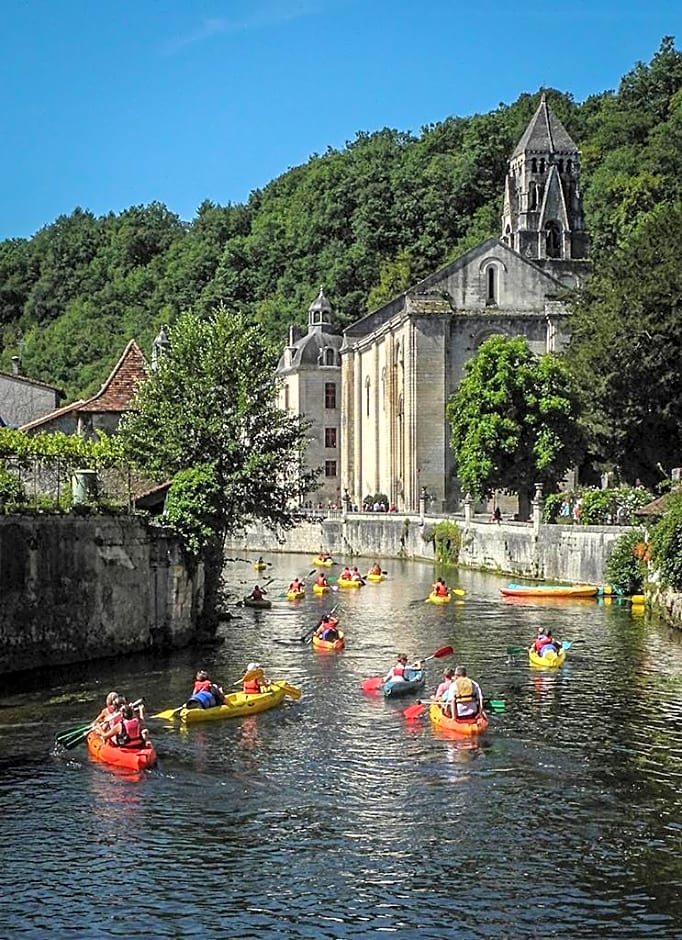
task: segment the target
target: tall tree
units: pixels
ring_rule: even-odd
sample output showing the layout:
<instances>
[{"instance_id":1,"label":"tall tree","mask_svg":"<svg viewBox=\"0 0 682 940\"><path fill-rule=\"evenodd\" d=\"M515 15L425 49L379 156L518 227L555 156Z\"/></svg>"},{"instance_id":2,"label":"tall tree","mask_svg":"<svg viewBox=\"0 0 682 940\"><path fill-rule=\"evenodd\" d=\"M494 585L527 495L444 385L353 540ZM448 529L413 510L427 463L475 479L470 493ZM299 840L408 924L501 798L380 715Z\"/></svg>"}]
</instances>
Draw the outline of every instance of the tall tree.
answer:
<instances>
[{"instance_id":1,"label":"tall tree","mask_svg":"<svg viewBox=\"0 0 682 940\"><path fill-rule=\"evenodd\" d=\"M582 452L582 437L577 421L577 400L566 365L561 358L553 354L535 356L524 339L493 336L483 343L475 356L467 363L465 376L448 403L446 414L451 426L451 443L455 455L457 476L464 490L479 498L500 487L518 491L521 519L527 516L533 484L540 481L547 488L554 487L569 468L577 462Z\"/></svg>"},{"instance_id":2,"label":"tall tree","mask_svg":"<svg viewBox=\"0 0 682 940\"><path fill-rule=\"evenodd\" d=\"M258 327L250 326L242 316L220 308L206 321L189 312L181 316L170 331L170 351L160 359L157 370L138 389L132 410L119 429L123 445L130 459L156 479L177 478L171 489L172 519L192 553L205 563L206 582L204 620L209 627L215 624L225 539L255 520L273 529L293 526L293 511L304 494L314 486L315 471L300 472L306 425L276 405L275 356Z\"/></svg>"},{"instance_id":3,"label":"tall tree","mask_svg":"<svg viewBox=\"0 0 682 940\"><path fill-rule=\"evenodd\" d=\"M682 229L682 201L660 206L642 219L628 240L603 263L581 294L571 320L570 366L582 391L592 457L600 468L611 468L616 464L631 483L638 477L651 486L661 481L660 463L667 469L680 464L682 451L682 374L679 363L682 346L682 269L679 262L679 233Z\"/></svg>"}]
</instances>

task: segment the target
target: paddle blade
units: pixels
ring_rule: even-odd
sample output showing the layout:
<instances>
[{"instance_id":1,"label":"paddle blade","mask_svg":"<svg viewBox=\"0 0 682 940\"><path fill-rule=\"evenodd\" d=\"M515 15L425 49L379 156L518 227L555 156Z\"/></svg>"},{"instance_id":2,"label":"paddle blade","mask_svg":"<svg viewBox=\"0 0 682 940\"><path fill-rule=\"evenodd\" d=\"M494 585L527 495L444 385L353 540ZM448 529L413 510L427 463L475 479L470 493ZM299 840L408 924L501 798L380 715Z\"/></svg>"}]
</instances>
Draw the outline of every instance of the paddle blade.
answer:
<instances>
[{"instance_id":1,"label":"paddle blade","mask_svg":"<svg viewBox=\"0 0 682 940\"><path fill-rule=\"evenodd\" d=\"M362 681L361 688L364 692L372 692L380 690L384 684L383 677L376 676L374 677L370 677Z\"/></svg>"},{"instance_id":2,"label":"paddle blade","mask_svg":"<svg viewBox=\"0 0 682 940\"><path fill-rule=\"evenodd\" d=\"M70 750L74 748L84 741L92 729L92 725L81 732L81 733L68 740L63 740L59 742L60 746L67 750Z\"/></svg>"},{"instance_id":3,"label":"paddle blade","mask_svg":"<svg viewBox=\"0 0 682 940\"><path fill-rule=\"evenodd\" d=\"M302 690L298 688L283 682L278 683L284 690L286 695L291 698L295 700L299 700L302 695Z\"/></svg>"},{"instance_id":4,"label":"paddle blade","mask_svg":"<svg viewBox=\"0 0 682 940\"><path fill-rule=\"evenodd\" d=\"M403 710L403 716L410 721L421 717L424 713L426 709L426 705L421 702L418 702L408 707Z\"/></svg>"},{"instance_id":5,"label":"paddle blade","mask_svg":"<svg viewBox=\"0 0 682 940\"><path fill-rule=\"evenodd\" d=\"M444 646L434 652L431 658L440 658L454 654L454 648L451 646Z\"/></svg>"},{"instance_id":6,"label":"paddle blade","mask_svg":"<svg viewBox=\"0 0 682 940\"><path fill-rule=\"evenodd\" d=\"M58 733L55 737L55 741L59 743L63 740L67 740L82 733L84 730L92 728L92 722L82 723L79 725Z\"/></svg>"},{"instance_id":7,"label":"paddle blade","mask_svg":"<svg viewBox=\"0 0 682 940\"><path fill-rule=\"evenodd\" d=\"M184 706L180 706L173 709L169 709L148 717L152 719L168 720L174 717Z\"/></svg>"},{"instance_id":8,"label":"paddle blade","mask_svg":"<svg viewBox=\"0 0 682 940\"><path fill-rule=\"evenodd\" d=\"M493 711L499 712L505 710L506 704L504 700L487 700L483 705Z\"/></svg>"},{"instance_id":9,"label":"paddle blade","mask_svg":"<svg viewBox=\"0 0 682 940\"><path fill-rule=\"evenodd\" d=\"M459 588L454 588L450 590L451 595L461 596L465 596L465 592L463 589Z\"/></svg>"},{"instance_id":10,"label":"paddle blade","mask_svg":"<svg viewBox=\"0 0 682 940\"><path fill-rule=\"evenodd\" d=\"M527 647L517 646L508 646L506 651L508 655L518 655L526 651Z\"/></svg>"}]
</instances>

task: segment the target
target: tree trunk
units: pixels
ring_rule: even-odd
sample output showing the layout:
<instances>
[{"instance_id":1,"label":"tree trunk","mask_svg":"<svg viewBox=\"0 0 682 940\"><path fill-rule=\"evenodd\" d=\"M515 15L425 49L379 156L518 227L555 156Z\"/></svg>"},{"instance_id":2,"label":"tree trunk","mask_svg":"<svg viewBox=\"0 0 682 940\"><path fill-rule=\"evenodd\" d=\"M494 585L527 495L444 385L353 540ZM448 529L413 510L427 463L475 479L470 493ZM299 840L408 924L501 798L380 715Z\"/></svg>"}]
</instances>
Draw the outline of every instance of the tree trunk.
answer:
<instances>
[{"instance_id":1,"label":"tree trunk","mask_svg":"<svg viewBox=\"0 0 682 940\"><path fill-rule=\"evenodd\" d=\"M213 637L218 626L222 597L222 574L224 563L223 538L219 537L211 540L202 554L202 561L204 565L204 605L198 619L199 638L204 639Z\"/></svg>"},{"instance_id":2,"label":"tree trunk","mask_svg":"<svg viewBox=\"0 0 682 940\"><path fill-rule=\"evenodd\" d=\"M518 493L518 504L519 508L518 513L518 517L519 521L526 522L531 518L531 512L532 494L535 492L529 488L519 488Z\"/></svg>"}]
</instances>

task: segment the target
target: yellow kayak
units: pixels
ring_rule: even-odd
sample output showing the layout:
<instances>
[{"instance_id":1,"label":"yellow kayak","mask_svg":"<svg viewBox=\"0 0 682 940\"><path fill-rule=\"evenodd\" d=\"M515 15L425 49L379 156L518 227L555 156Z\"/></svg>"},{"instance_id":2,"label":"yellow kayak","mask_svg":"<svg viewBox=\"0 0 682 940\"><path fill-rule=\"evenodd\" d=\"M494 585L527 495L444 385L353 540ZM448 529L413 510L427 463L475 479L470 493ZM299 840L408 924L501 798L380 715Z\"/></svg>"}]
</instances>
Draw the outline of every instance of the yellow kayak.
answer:
<instances>
[{"instance_id":1,"label":"yellow kayak","mask_svg":"<svg viewBox=\"0 0 682 940\"><path fill-rule=\"evenodd\" d=\"M330 591L330 587L327 585L321 585L314 583L312 589L314 593L319 594L323 594Z\"/></svg>"},{"instance_id":2,"label":"yellow kayak","mask_svg":"<svg viewBox=\"0 0 682 940\"><path fill-rule=\"evenodd\" d=\"M303 598L305 595L305 590L300 590L298 591L288 591L286 594L286 598L290 600L297 600Z\"/></svg>"},{"instance_id":3,"label":"yellow kayak","mask_svg":"<svg viewBox=\"0 0 682 940\"><path fill-rule=\"evenodd\" d=\"M326 559L324 560L318 557L312 560L312 564L319 567L331 567L334 563L332 559Z\"/></svg>"},{"instance_id":4,"label":"yellow kayak","mask_svg":"<svg viewBox=\"0 0 682 940\"><path fill-rule=\"evenodd\" d=\"M436 604L442 604L449 603L451 599L451 594L443 595L438 595L434 592L432 592L426 600L431 603Z\"/></svg>"},{"instance_id":5,"label":"yellow kayak","mask_svg":"<svg viewBox=\"0 0 682 940\"><path fill-rule=\"evenodd\" d=\"M340 588L358 588L364 585L363 584L362 580L348 579L344 579L340 577L337 580L337 586Z\"/></svg>"},{"instance_id":6,"label":"yellow kayak","mask_svg":"<svg viewBox=\"0 0 682 940\"><path fill-rule=\"evenodd\" d=\"M383 573L379 574L374 574L368 573L365 577L367 581L377 583L382 581L385 579L385 575Z\"/></svg>"},{"instance_id":7,"label":"yellow kayak","mask_svg":"<svg viewBox=\"0 0 682 940\"><path fill-rule=\"evenodd\" d=\"M241 717L265 711L281 704L287 693L286 689L287 683L283 681L278 681L270 684L266 690L256 693L235 692L227 695L224 704L210 708L182 708L177 716L182 720L189 723L212 720Z\"/></svg>"},{"instance_id":8,"label":"yellow kayak","mask_svg":"<svg viewBox=\"0 0 682 940\"><path fill-rule=\"evenodd\" d=\"M558 653L550 653L541 657L533 648L529 648L529 660L531 665L542 668L558 668L564 663L566 656L566 649L560 649Z\"/></svg>"}]
</instances>

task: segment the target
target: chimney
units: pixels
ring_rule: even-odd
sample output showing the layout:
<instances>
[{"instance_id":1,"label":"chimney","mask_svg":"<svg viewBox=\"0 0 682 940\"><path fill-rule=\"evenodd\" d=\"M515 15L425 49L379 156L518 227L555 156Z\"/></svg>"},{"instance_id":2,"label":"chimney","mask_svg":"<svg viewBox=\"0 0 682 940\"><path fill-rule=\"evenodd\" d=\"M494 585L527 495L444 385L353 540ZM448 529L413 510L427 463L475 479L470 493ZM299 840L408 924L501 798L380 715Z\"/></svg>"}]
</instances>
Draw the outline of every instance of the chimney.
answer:
<instances>
[{"instance_id":1,"label":"chimney","mask_svg":"<svg viewBox=\"0 0 682 940\"><path fill-rule=\"evenodd\" d=\"M15 355L11 357L12 369L12 373L15 375L21 375L21 359L19 355Z\"/></svg>"}]
</instances>

